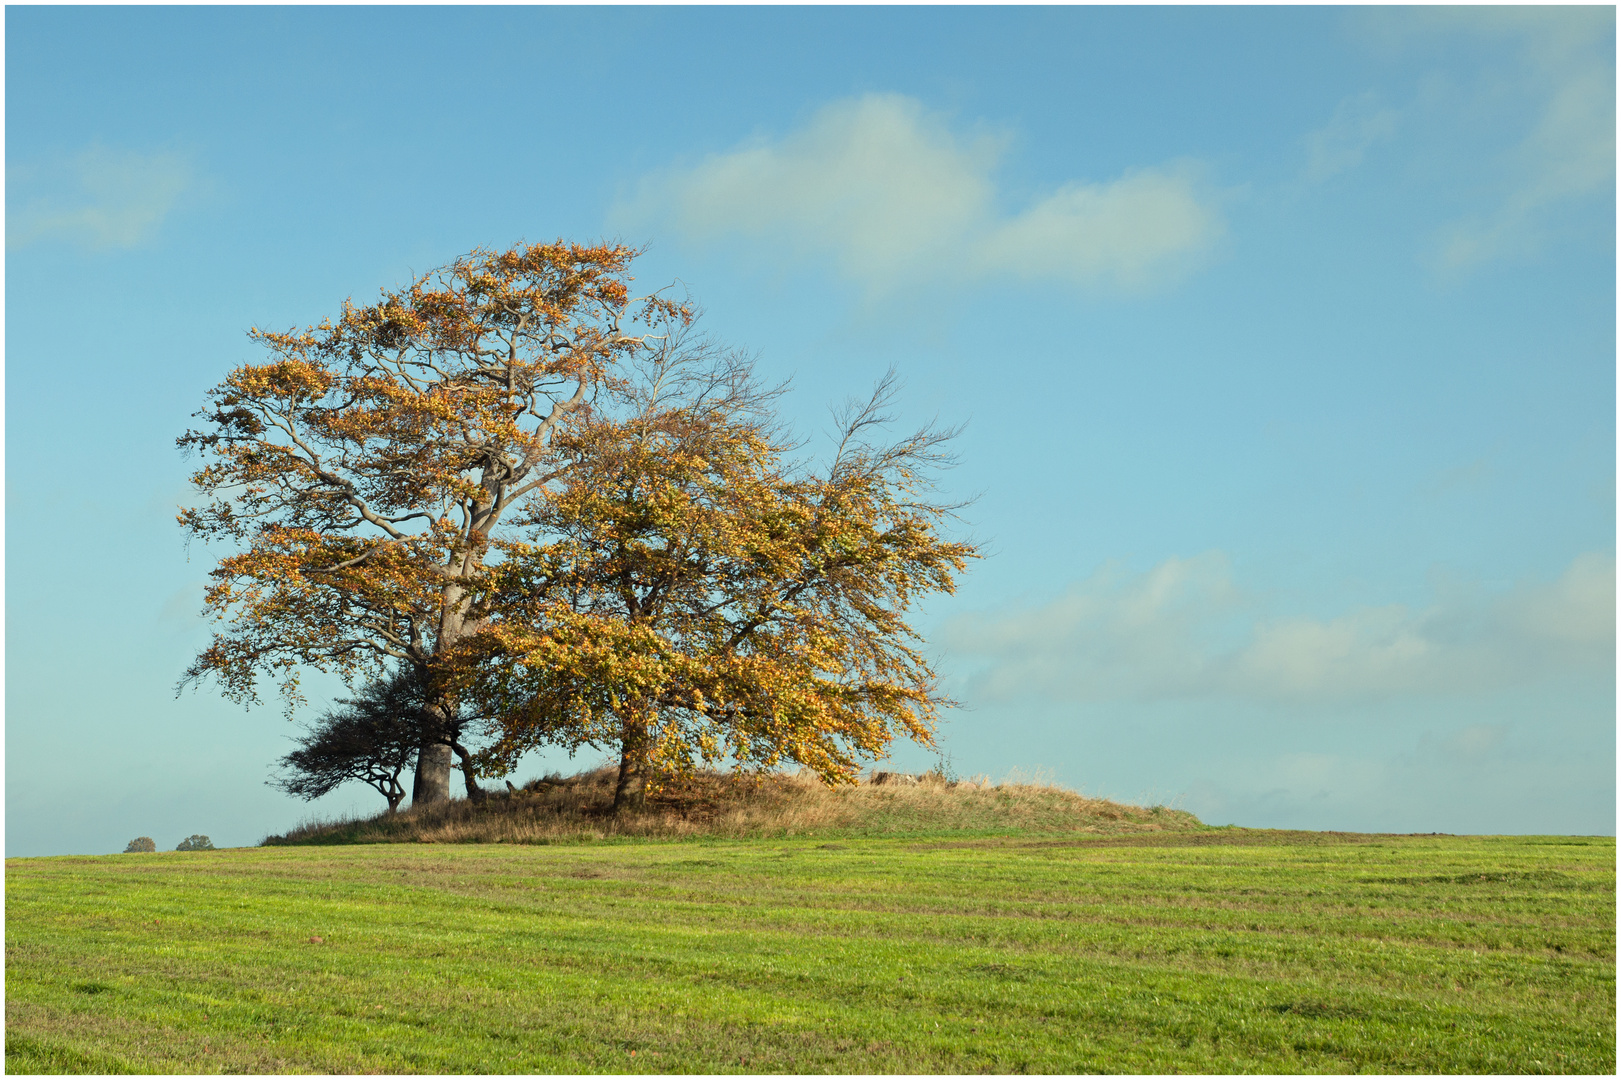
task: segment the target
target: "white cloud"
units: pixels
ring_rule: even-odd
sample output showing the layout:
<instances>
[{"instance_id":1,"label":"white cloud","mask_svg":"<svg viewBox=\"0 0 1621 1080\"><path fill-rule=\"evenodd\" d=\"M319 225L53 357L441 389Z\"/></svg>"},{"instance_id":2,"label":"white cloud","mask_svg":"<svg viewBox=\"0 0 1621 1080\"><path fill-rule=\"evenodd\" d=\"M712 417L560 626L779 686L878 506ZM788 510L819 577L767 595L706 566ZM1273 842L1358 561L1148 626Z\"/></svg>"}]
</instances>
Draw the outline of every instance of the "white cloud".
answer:
<instances>
[{"instance_id":1,"label":"white cloud","mask_svg":"<svg viewBox=\"0 0 1621 1080\"><path fill-rule=\"evenodd\" d=\"M1023 213L998 223L978 246L985 270L1025 278L1059 277L1087 284L1111 279L1131 287L1149 284L1162 274L1174 274L1207 248L1222 230L1220 222L1198 191L1197 168L1185 166L1160 170L1135 170L1108 184L1070 184Z\"/></svg>"},{"instance_id":2,"label":"white cloud","mask_svg":"<svg viewBox=\"0 0 1621 1080\"><path fill-rule=\"evenodd\" d=\"M1395 110L1380 107L1373 93L1366 93L1341 101L1329 123L1305 138L1307 155L1306 178L1314 182L1320 182L1359 165L1370 148L1380 141L1390 138L1398 127L1399 115Z\"/></svg>"},{"instance_id":3,"label":"white cloud","mask_svg":"<svg viewBox=\"0 0 1621 1080\"><path fill-rule=\"evenodd\" d=\"M192 169L183 155L164 152L145 154L93 145L71 157L7 168L7 247L16 248L50 238L63 238L95 248L131 248L149 239L193 184Z\"/></svg>"},{"instance_id":4,"label":"white cloud","mask_svg":"<svg viewBox=\"0 0 1621 1080\"><path fill-rule=\"evenodd\" d=\"M670 170L644 178L634 198L615 208L615 217L630 222L664 221L695 241L738 237L797 255L829 255L846 275L881 293L912 281L1058 278L1082 284L1151 285L1185 269L1221 235L1223 223L1192 164L1134 170L1105 183L1071 182L1013 216L1000 213L993 174L1007 140L983 134L964 138L913 99L896 95L871 95L826 106L803 128L778 140L759 140L707 158L690 168Z\"/></svg>"},{"instance_id":5,"label":"white cloud","mask_svg":"<svg viewBox=\"0 0 1621 1080\"><path fill-rule=\"evenodd\" d=\"M963 617L949 623L939 641L953 654L984 663L970 693L983 701L1031 696L1083 701L1218 698L1295 702L1335 702L1418 694L1469 694L1576 670L1615 676L1615 562L1612 554L1589 553L1576 558L1553 583L1527 583L1499 595L1455 587L1420 611L1399 604L1355 609L1333 618L1267 616L1254 598L1234 585L1226 558L1212 552L1193 559L1170 559L1139 577L1109 566L1044 608L996 616Z\"/></svg>"}]
</instances>

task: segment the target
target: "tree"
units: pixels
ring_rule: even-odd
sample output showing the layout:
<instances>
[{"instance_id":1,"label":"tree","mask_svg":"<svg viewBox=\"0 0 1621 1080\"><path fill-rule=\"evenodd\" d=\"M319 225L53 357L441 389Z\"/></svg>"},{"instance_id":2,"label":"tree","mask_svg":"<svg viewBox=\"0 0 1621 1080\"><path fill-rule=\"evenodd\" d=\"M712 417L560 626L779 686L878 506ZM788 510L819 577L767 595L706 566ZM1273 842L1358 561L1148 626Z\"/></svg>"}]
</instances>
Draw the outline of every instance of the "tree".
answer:
<instances>
[{"instance_id":1,"label":"tree","mask_svg":"<svg viewBox=\"0 0 1621 1080\"><path fill-rule=\"evenodd\" d=\"M355 779L375 788L388 802L390 813L396 811L406 792L398 776L413 764L423 745L446 745L460 760L469 799L481 802L486 794L477 783L475 755L464 744L469 726L461 712L429 709L428 679L413 666L402 665L393 675L370 682L357 697L338 700L342 708L329 710L304 732L297 749L281 759L282 775L269 783L288 793L309 800L324 796L344 783Z\"/></svg>"},{"instance_id":2,"label":"tree","mask_svg":"<svg viewBox=\"0 0 1621 1080\"><path fill-rule=\"evenodd\" d=\"M192 834L178 844L175 850L181 852L214 850L214 846L209 837L203 834Z\"/></svg>"},{"instance_id":3,"label":"tree","mask_svg":"<svg viewBox=\"0 0 1621 1080\"><path fill-rule=\"evenodd\" d=\"M357 780L375 788L387 801L390 814L396 811L406 792L399 779L402 772L413 765L424 739L424 718L420 695L412 692L421 678L409 668L391 678L370 683L358 698L339 700L343 708L328 711L298 739L299 747L281 759L284 774L270 783L291 795L311 800L324 796L345 782Z\"/></svg>"},{"instance_id":4,"label":"tree","mask_svg":"<svg viewBox=\"0 0 1621 1080\"><path fill-rule=\"evenodd\" d=\"M739 767L768 768L788 760L812 768L831 784L854 780L860 758L879 758L897 735L931 746L935 713L943 701L905 613L922 594L951 591L975 548L938 535L951 508L934 501L929 477L952 433L926 429L893 443L876 442L896 387L890 376L869 400L841 415L837 450L822 471L788 460L794 446L770 420L775 392L760 390L744 358L693 354L644 365L627 391L636 408L625 419L591 418L558 435L554 448L566 464L559 487L537 493L521 518L528 533L488 575L478 601L485 628L467 647L479 651L476 686L469 691L498 729L489 757L503 763L537 745L612 747L621 759L614 807L636 807L663 778L729 759Z\"/></svg>"},{"instance_id":5,"label":"tree","mask_svg":"<svg viewBox=\"0 0 1621 1080\"><path fill-rule=\"evenodd\" d=\"M427 707L446 727L457 713L451 655L478 628L468 609L509 510L559 477L551 441L594 402L608 402L623 381L617 370L629 357L672 348L693 318L688 307L656 296L631 300L629 267L637 252L622 246L582 246L558 242L471 253L361 307L346 301L338 318L301 331L252 330L249 337L270 354L263 362L243 364L211 391L197 427L177 441L204 461L190 479L203 501L178 517L189 538L234 545L212 572L204 606L221 627L182 677L181 688L212 677L234 701L257 702L256 679L274 674L290 714L301 701L298 678L304 670L335 672L347 682L378 675L391 659L413 668L426 685ZM441 740L419 746L413 802L447 798L452 748Z\"/></svg>"}]
</instances>

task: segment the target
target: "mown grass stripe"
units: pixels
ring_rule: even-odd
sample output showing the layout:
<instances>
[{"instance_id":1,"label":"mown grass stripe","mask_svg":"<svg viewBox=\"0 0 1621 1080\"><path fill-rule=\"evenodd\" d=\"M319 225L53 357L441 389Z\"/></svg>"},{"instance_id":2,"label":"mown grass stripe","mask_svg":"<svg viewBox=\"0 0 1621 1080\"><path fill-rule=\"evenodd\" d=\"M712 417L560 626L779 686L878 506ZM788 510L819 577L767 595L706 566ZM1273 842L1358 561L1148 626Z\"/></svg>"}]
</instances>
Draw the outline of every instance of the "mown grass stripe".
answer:
<instances>
[{"instance_id":1,"label":"mown grass stripe","mask_svg":"<svg viewBox=\"0 0 1621 1080\"><path fill-rule=\"evenodd\" d=\"M1562 844L1521 838L1339 838L1329 844L1236 832L1237 843L1162 846L872 840L607 843L590 846L355 846L7 862L8 1064L47 1071L126 1068L166 1071L1352 1071L1612 1071L1614 1066L1614 843L1604 839Z\"/></svg>"}]
</instances>

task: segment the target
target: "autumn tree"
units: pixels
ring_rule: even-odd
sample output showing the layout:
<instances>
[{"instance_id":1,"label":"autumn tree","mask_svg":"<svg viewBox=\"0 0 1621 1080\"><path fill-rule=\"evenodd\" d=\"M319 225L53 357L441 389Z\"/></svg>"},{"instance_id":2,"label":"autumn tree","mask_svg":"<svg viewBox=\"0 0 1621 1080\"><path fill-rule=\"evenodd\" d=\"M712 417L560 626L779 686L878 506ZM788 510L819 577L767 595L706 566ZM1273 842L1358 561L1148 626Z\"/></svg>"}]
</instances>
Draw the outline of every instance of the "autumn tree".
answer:
<instances>
[{"instance_id":1,"label":"autumn tree","mask_svg":"<svg viewBox=\"0 0 1621 1080\"><path fill-rule=\"evenodd\" d=\"M594 417L572 426L554 440L561 482L534 496L520 517L527 534L486 577L478 602L485 618L475 695L497 728L490 758L503 763L536 746L612 748L620 759L615 808L638 806L651 785L704 764L764 769L790 761L811 768L830 783L853 781L862 759L881 757L898 736L929 746L941 696L906 612L922 595L950 591L975 548L941 536L950 508L934 497L930 478L951 433L927 429L895 441L881 440L895 386L886 378L871 399L841 415L836 446L821 469L794 459L794 443L771 422L774 393L758 388L746 359L709 352L644 363L626 393L634 408L621 418Z\"/></svg>"},{"instance_id":2,"label":"autumn tree","mask_svg":"<svg viewBox=\"0 0 1621 1080\"><path fill-rule=\"evenodd\" d=\"M688 308L655 295L632 299L629 270L636 251L622 246L584 246L560 242L472 253L363 305L346 302L337 318L300 331L253 330L249 336L267 355L237 368L211 391L196 428L177 441L203 460L191 479L201 501L179 516L190 537L230 546L212 573L204 604L219 628L181 680L183 686L214 678L235 701L255 702L260 677L274 676L290 711L300 700L299 675L308 669L335 673L349 682L378 675L390 661L413 667L428 685L429 708L448 720L458 705L450 656L478 627L469 607L511 511L573 465L553 452L553 441L589 404L610 398L624 382L619 371L630 358L668 350L692 317ZM419 747L413 802L447 798L452 749L440 741Z\"/></svg>"}]
</instances>

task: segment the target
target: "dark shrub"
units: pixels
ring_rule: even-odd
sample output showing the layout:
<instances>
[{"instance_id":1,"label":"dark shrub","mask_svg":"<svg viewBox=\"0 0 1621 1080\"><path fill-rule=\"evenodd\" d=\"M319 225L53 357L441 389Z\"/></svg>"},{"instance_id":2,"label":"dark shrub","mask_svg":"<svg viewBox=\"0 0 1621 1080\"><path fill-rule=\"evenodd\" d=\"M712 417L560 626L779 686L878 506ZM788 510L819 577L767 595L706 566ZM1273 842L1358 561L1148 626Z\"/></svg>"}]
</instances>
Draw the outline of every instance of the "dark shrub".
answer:
<instances>
[{"instance_id":1,"label":"dark shrub","mask_svg":"<svg viewBox=\"0 0 1621 1080\"><path fill-rule=\"evenodd\" d=\"M156 852L155 841L150 837L142 836L131 840L123 853L139 853Z\"/></svg>"},{"instance_id":2,"label":"dark shrub","mask_svg":"<svg viewBox=\"0 0 1621 1080\"><path fill-rule=\"evenodd\" d=\"M391 677L370 683L357 699L339 699L348 708L329 711L297 741L300 747L280 760L285 775L269 782L287 793L311 800L324 796L346 781L359 780L373 787L386 798L391 814L407 794L399 775L414 764L420 745L431 740L425 726L426 718L421 705L421 678L404 670Z\"/></svg>"}]
</instances>

